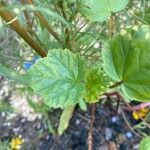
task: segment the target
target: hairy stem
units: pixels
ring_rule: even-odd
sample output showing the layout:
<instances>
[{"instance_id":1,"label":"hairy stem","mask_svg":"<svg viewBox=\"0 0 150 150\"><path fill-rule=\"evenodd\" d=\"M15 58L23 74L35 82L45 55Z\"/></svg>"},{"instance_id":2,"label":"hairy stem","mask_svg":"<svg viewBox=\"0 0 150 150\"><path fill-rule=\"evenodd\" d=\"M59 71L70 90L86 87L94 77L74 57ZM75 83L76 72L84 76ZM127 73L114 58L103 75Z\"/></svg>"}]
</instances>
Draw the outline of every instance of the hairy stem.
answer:
<instances>
[{"instance_id":1,"label":"hairy stem","mask_svg":"<svg viewBox=\"0 0 150 150\"><path fill-rule=\"evenodd\" d=\"M24 16L26 20L26 24L28 28L32 29L32 24L30 20L29 14L28 14L27 10L22 11L24 12ZM24 4L22 5L26 4L25 0L20 0L21 4Z\"/></svg>"},{"instance_id":2,"label":"hairy stem","mask_svg":"<svg viewBox=\"0 0 150 150\"><path fill-rule=\"evenodd\" d=\"M95 108L96 110L95 104L92 104L91 108L92 106L91 112L90 125L90 127L88 135L88 142L87 140L88 146L88 150L92 150L93 138L93 128L94 118Z\"/></svg>"},{"instance_id":3,"label":"hairy stem","mask_svg":"<svg viewBox=\"0 0 150 150\"><path fill-rule=\"evenodd\" d=\"M134 111L135 110L138 110L143 109L147 107L150 107L150 102L145 102L140 104L139 104L135 106L133 106Z\"/></svg>"},{"instance_id":4,"label":"hairy stem","mask_svg":"<svg viewBox=\"0 0 150 150\"><path fill-rule=\"evenodd\" d=\"M39 12L35 12L35 15L39 20L42 25L44 25L51 35L62 45L63 45L61 40L56 32L54 32L52 28L45 19Z\"/></svg>"},{"instance_id":5,"label":"hairy stem","mask_svg":"<svg viewBox=\"0 0 150 150\"><path fill-rule=\"evenodd\" d=\"M111 15L109 21L109 37L112 37L113 29L114 28L113 25L114 21L113 23L114 19L113 21L113 15Z\"/></svg>"},{"instance_id":6,"label":"hairy stem","mask_svg":"<svg viewBox=\"0 0 150 150\"><path fill-rule=\"evenodd\" d=\"M119 81L121 82L117 82L113 85L108 88L114 88L121 85L123 82L124 81Z\"/></svg>"},{"instance_id":7,"label":"hairy stem","mask_svg":"<svg viewBox=\"0 0 150 150\"><path fill-rule=\"evenodd\" d=\"M64 29L65 35L65 47L69 49L70 49L70 32L68 28L67 27ZM66 14L64 10L64 4L63 0L60 0L58 3L58 7L59 7L63 17L64 17L65 20L67 20L67 18Z\"/></svg>"},{"instance_id":8,"label":"hairy stem","mask_svg":"<svg viewBox=\"0 0 150 150\"><path fill-rule=\"evenodd\" d=\"M44 18L42 14L36 11L34 11L35 16L37 17L42 25L46 27L46 28L49 32L62 46L64 49L64 47L63 43L59 37L59 36L53 29L49 24L45 18ZM31 3L33 2L28 0L27 3L31 5L34 5Z\"/></svg>"},{"instance_id":9,"label":"hairy stem","mask_svg":"<svg viewBox=\"0 0 150 150\"><path fill-rule=\"evenodd\" d=\"M4 20L10 25L12 29L18 33L20 37L22 37L26 42L27 43L42 57L45 57L47 55L45 51L38 45L28 33L26 29L20 25L20 24L16 16L15 16L10 12L4 10L0 10L0 15L2 18ZM6 4L6 3L2 1L1 3L0 1L0 8L3 8L1 9L5 8Z\"/></svg>"}]
</instances>

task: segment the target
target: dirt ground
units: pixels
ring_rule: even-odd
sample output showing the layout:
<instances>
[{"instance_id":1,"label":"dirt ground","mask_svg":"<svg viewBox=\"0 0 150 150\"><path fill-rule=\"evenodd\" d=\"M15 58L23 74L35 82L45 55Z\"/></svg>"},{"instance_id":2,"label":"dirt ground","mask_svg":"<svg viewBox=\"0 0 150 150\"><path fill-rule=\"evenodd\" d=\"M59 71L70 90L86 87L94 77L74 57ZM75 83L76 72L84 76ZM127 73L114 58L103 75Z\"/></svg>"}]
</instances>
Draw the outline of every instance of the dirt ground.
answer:
<instances>
[{"instance_id":1,"label":"dirt ground","mask_svg":"<svg viewBox=\"0 0 150 150\"><path fill-rule=\"evenodd\" d=\"M4 112L0 114L0 137L1 141L9 141L13 138L18 136L25 140L24 141L21 149L24 150L87 150L87 138L89 126L90 107L89 106L88 111L84 112L77 107L74 112L68 129L64 133L61 137L56 136L52 136L48 131L47 125L43 123L41 119L37 119L34 121L28 121L20 115L8 120L7 117L10 113L4 113ZM93 132L93 150L136 150L138 146L139 138L133 133L131 131L128 127L121 114L116 113L115 108L112 104L111 100L109 98L105 104L98 103L96 106L94 126ZM131 116L130 112L125 113L126 117L132 126L136 123ZM49 113L49 116L52 120L55 115L58 116L57 112L60 112L60 110Z\"/></svg>"}]
</instances>

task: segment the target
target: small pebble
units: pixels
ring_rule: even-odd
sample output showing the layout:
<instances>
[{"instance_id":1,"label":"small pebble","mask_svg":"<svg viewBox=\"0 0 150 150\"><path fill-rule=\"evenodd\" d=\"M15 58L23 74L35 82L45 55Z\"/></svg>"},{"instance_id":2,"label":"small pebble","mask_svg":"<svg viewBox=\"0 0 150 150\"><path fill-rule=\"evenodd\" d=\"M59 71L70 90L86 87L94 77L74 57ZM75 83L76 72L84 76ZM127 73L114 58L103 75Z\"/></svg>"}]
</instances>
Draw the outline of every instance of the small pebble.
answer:
<instances>
[{"instance_id":1,"label":"small pebble","mask_svg":"<svg viewBox=\"0 0 150 150\"><path fill-rule=\"evenodd\" d=\"M2 112L1 116L4 117L5 117L5 114L7 113L3 112Z\"/></svg>"},{"instance_id":2,"label":"small pebble","mask_svg":"<svg viewBox=\"0 0 150 150\"><path fill-rule=\"evenodd\" d=\"M24 117L21 121L23 123L26 121Z\"/></svg>"},{"instance_id":3,"label":"small pebble","mask_svg":"<svg viewBox=\"0 0 150 150\"><path fill-rule=\"evenodd\" d=\"M44 138L47 140L51 139L50 138L50 136L48 135Z\"/></svg>"},{"instance_id":4,"label":"small pebble","mask_svg":"<svg viewBox=\"0 0 150 150\"><path fill-rule=\"evenodd\" d=\"M19 128L13 128L13 132L16 134L18 134Z\"/></svg>"},{"instance_id":5,"label":"small pebble","mask_svg":"<svg viewBox=\"0 0 150 150\"><path fill-rule=\"evenodd\" d=\"M22 139L22 135L20 134L17 136L21 139Z\"/></svg>"},{"instance_id":6,"label":"small pebble","mask_svg":"<svg viewBox=\"0 0 150 150\"><path fill-rule=\"evenodd\" d=\"M127 150L127 145L125 143L121 143L123 144L120 144L120 149L123 150Z\"/></svg>"},{"instance_id":7,"label":"small pebble","mask_svg":"<svg viewBox=\"0 0 150 150\"><path fill-rule=\"evenodd\" d=\"M110 140L112 137L112 129L106 127L105 130L105 138L106 140Z\"/></svg>"},{"instance_id":8,"label":"small pebble","mask_svg":"<svg viewBox=\"0 0 150 150\"><path fill-rule=\"evenodd\" d=\"M122 133L123 131L123 129L122 124L117 122L118 123L116 123L113 125L114 131L118 133Z\"/></svg>"},{"instance_id":9,"label":"small pebble","mask_svg":"<svg viewBox=\"0 0 150 150\"><path fill-rule=\"evenodd\" d=\"M38 123L37 125L37 129L40 130L41 128L41 123Z\"/></svg>"},{"instance_id":10,"label":"small pebble","mask_svg":"<svg viewBox=\"0 0 150 150\"><path fill-rule=\"evenodd\" d=\"M10 127L11 125L11 123L10 122L6 122L2 125L5 126L6 126Z\"/></svg>"},{"instance_id":11,"label":"small pebble","mask_svg":"<svg viewBox=\"0 0 150 150\"><path fill-rule=\"evenodd\" d=\"M80 120L78 118L75 123L77 125L81 124L80 123Z\"/></svg>"},{"instance_id":12,"label":"small pebble","mask_svg":"<svg viewBox=\"0 0 150 150\"><path fill-rule=\"evenodd\" d=\"M47 123L46 125L45 123L43 128L45 129L48 129Z\"/></svg>"},{"instance_id":13,"label":"small pebble","mask_svg":"<svg viewBox=\"0 0 150 150\"><path fill-rule=\"evenodd\" d=\"M133 136L134 135L130 132L128 132L124 135L129 139L131 139Z\"/></svg>"},{"instance_id":14,"label":"small pebble","mask_svg":"<svg viewBox=\"0 0 150 150\"><path fill-rule=\"evenodd\" d=\"M120 133L121 134L117 134L116 140L118 144L120 144L124 143L126 139L125 135Z\"/></svg>"},{"instance_id":15,"label":"small pebble","mask_svg":"<svg viewBox=\"0 0 150 150\"><path fill-rule=\"evenodd\" d=\"M112 122L115 123L120 120L119 119L117 116L113 116L111 119Z\"/></svg>"}]
</instances>

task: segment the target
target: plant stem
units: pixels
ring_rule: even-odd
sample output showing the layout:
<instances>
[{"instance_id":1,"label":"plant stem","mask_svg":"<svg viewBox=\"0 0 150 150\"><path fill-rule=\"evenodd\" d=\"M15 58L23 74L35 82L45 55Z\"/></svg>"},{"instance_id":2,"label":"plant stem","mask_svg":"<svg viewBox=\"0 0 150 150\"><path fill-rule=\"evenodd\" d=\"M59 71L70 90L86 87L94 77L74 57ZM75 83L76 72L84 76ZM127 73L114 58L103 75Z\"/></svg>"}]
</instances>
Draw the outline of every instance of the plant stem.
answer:
<instances>
[{"instance_id":1,"label":"plant stem","mask_svg":"<svg viewBox=\"0 0 150 150\"><path fill-rule=\"evenodd\" d=\"M117 92L112 92L114 93L106 93L103 95L110 96L115 96L119 99L122 100L129 109L130 110L133 112L135 112L142 121L146 124L149 129L150 129L150 125L146 120L145 122L145 118L144 120L141 115L137 112L138 111L133 108L135 107L133 107L129 104L125 102L126 101L122 99L124 98ZM148 105L148 104L147 103L147 105Z\"/></svg>"},{"instance_id":2,"label":"plant stem","mask_svg":"<svg viewBox=\"0 0 150 150\"><path fill-rule=\"evenodd\" d=\"M49 132L52 133L53 136L56 136L56 131L55 131L51 122L49 118L48 112L45 112L44 114L46 118L46 120L48 127Z\"/></svg>"},{"instance_id":3,"label":"plant stem","mask_svg":"<svg viewBox=\"0 0 150 150\"><path fill-rule=\"evenodd\" d=\"M113 15L111 15L109 21L109 37L111 38L112 37L113 29Z\"/></svg>"},{"instance_id":4,"label":"plant stem","mask_svg":"<svg viewBox=\"0 0 150 150\"><path fill-rule=\"evenodd\" d=\"M71 49L70 44L70 32L68 28L67 27L64 29L65 37L65 47L71 50L70 47ZM64 4L63 0L60 0L58 3L58 7L59 7L63 17L64 17L65 20L67 20L67 18L66 14L64 10L65 8L64 9Z\"/></svg>"},{"instance_id":5,"label":"plant stem","mask_svg":"<svg viewBox=\"0 0 150 150\"><path fill-rule=\"evenodd\" d=\"M122 116L128 127L135 135L141 138L142 136L133 129L133 126L132 128L128 120L127 119L127 118L123 110L120 109L121 113Z\"/></svg>"},{"instance_id":6,"label":"plant stem","mask_svg":"<svg viewBox=\"0 0 150 150\"><path fill-rule=\"evenodd\" d=\"M95 104L92 104L91 107L92 107L91 110L91 114L90 123L90 127L88 135L88 142L87 140L88 146L88 150L92 150L93 138L93 126L94 120L95 116L94 118L95 108L96 110Z\"/></svg>"},{"instance_id":7,"label":"plant stem","mask_svg":"<svg viewBox=\"0 0 150 150\"><path fill-rule=\"evenodd\" d=\"M150 102L145 102L143 103L142 103L138 105L133 106L134 111L135 110L138 110L143 109L147 107L150 107Z\"/></svg>"},{"instance_id":8,"label":"plant stem","mask_svg":"<svg viewBox=\"0 0 150 150\"><path fill-rule=\"evenodd\" d=\"M108 88L114 88L122 84L124 82L122 81L118 82L117 82L113 85Z\"/></svg>"},{"instance_id":9,"label":"plant stem","mask_svg":"<svg viewBox=\"0 0 150 150\"><path fill-rule=\"evenodd\" d=\"M147 1L143 0L143 6L142 11L143 9L142 14L142 18L143 20L145 16L145 12L146 2Z\"/></svg>"},{"instance_id":10,"label":"plant stem","mask_svg":"<svg viewBox=\"0 0 150 150\"><path fill-rule=\"evenodd\" d=\"M135 110L134 110L132 106L129 105L131 104L129 104L124 101L124 102L128 107L128 108L134 112L136 112L136 113L141 120L146 124L149 129L150 129L150 125L147 121L146 122L144 118L143 120L143 117Z\"/></svg>"},{"instance_id":11,"label":"plant stem","mask_svg":"<svg viewBox=\"0 0 150 150\"><path fill-rule=\"evenodd\" d=\"M36 11L34 11L35 16L37 17L42 25L46 27L46 28L49 32L62 46L64 48L63 42L61 40L58 35L52 28L47 21L43 16L42 14ZM28 4L33 5L32 3L33 2L28 0L28 2L27 0Z\"/></svg>"},{"instance_id":12,"label":"plant stem","mask_svg":"<svg viewBox=\"0 0 150 150\"><path fill-rule=\"evenodd\" d=\"M32 23L30 22L30 18L28 13L27 10L22 11L24 12L24 16L26 20L26 24L28 28L32 29ZM25 0L20 0L21 4L25 5L24 4L26 3Z\"/></svg>"},{"instance_id":13,"label":"plant stem","mask_svg":"<svg viewBox=\"0 0 150 150\"><path fill-rule=\"evenodd\" d=\"M42 25L44 25L51 35L62 45L63 45L61 40L56 32L54 32L52 28L45 19L39 12L35 12L35 15L39 20Z\"/></svg>"},{"instance_id":14,"label":"plant stem","mask_svg":"<svg viewBox=\"0 0 150 150\"><path fill-rule=\"evenodd\" d=\"M12 29L18 33L20 37L22 37L26 42L27 43L42 57L45 57L47 55L45 51L38 45L28 33L26 29L20 25L20 24L17 18L10 12L4 10L0 10L0 16L10 25ZM1 3L0 1L0 8L3 8L1 9L5 8L6 4L6 3L2 1Z\"/></svg>"},{"instance_id":15,"label":"plant stem","mask_svg":"<svg viewBox=\"0 0 150 150\"><path fill-rule=\"evenodd\" d=\"M27 88L28 86L27 78L23 75L22 75L11 69L6 67L7 66L3 66L0 62L0 76L2 76L6 77L11 80L13 80L26 86Z\"/></svg>"}]
</instances>

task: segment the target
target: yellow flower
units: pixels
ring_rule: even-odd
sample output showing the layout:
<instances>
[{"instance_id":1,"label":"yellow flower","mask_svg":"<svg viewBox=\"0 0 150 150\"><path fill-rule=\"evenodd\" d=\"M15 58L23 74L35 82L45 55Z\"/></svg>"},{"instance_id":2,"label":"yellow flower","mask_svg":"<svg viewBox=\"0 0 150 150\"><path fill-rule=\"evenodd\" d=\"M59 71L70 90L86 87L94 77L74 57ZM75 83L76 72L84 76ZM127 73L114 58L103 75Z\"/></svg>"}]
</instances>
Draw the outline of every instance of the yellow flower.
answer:
<instances>
[{"instance_id":1,"label":"yellow flower","mask_svg":"<svg viewBox=\"0 0 150 150\"><path fill-rule=\"evenodd\" d=\"M135 120L139 120L140 119L139 114L143 119L145 117L148 111L149 110L144 108L137 111L138 112L134 112L133 111L132 116Z\"/></svg>"},{"instance_id":2,"label":"yellow flower","mask_svg":"<svg viewBox=\"0 0 150 150\"><path fill-rule=\"evenodd\" d=\"M10 143L10 146L11 150L19 150L21 147L21 145L23 142L21 138L17 137L18 138L13 138Z\"/></svg>"}]
</instances>

